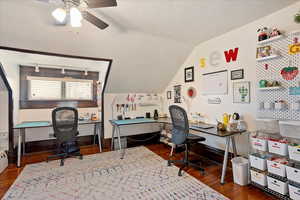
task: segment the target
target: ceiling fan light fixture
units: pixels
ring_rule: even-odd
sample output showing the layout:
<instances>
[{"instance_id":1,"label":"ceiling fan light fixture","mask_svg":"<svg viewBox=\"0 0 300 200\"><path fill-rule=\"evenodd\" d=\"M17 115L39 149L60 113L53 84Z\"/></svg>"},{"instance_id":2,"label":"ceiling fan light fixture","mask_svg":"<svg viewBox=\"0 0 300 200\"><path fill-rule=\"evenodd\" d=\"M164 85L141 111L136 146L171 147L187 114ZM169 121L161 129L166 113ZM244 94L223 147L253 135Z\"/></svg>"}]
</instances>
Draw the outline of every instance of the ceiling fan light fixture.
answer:
<instances>
[{"instance_id":1,"label":"ceiling fan light fixture","mask_svg":"<svg viewBox=\"0 0 300 200\"><path fill-rule=\"evenodd\" d=\"M59 8L55 9L52 13L52 15L58 22L63 23L65 21L67 14L66 10L62 8Z\"/></svg>"},{"instance_id":2,"label":"ceiling fan light fixture","mask_svg":"<svg viewBox=\"0 0 300 200\"><path fill-rule=\"evenodd\" d=\"M72 7L70 10L70 18L71 26L74 27L79 27L83 24L81 24L81 20L83 19L82 15L79 9L75 7Z\"/></svg>"}]
</instances>

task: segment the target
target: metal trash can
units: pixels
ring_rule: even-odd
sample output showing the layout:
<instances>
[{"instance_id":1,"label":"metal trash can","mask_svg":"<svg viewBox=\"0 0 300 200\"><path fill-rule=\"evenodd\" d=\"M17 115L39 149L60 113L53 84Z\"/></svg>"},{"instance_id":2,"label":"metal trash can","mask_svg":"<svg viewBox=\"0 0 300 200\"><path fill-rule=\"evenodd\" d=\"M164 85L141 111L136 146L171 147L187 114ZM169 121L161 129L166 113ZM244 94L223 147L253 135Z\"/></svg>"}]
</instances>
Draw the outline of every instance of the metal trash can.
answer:
<instances>
[{"instance_id":1,"label":"metal trash can","mask_svg":"<svg viewBox=\"0 0 300 200\"><path fill-rule=\"evenodd\" d=\"M249 166L248 159L247 159L243 157L236 157L231 160L232 164L233 175L234 183L238 184L242 186L249 184Z\"/></svg>"}]
</instances>

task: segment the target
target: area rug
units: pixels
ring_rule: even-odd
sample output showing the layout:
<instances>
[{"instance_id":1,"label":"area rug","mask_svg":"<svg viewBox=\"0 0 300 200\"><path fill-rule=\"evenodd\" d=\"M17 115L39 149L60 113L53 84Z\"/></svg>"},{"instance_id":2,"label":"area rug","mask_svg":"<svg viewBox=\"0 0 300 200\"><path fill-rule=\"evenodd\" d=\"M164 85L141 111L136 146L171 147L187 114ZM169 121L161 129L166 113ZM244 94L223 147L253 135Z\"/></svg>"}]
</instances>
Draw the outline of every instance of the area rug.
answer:
<instances>
[{"instance_id":1,"label":"area rug","mask_svg":"<svg viewBox=\"0 0 300 200\"><path fill-rule=\"evenodd\" d=\"M102 153L86 156L81 160L74 158L67 159L64 166L60 167L58 161L45 162L27 165L3 198L3 200L120 200L125 200L130 199L134 200L155 199L159 200L172 199L185 200L190 199L221 200L228 199L186 173L181 177L178 176L178 169L176 166L168 167L166 161L151 151L144 147L131 148L126 150L125 158L121 160L118 151Z\"/></svg>"}]
</instances>

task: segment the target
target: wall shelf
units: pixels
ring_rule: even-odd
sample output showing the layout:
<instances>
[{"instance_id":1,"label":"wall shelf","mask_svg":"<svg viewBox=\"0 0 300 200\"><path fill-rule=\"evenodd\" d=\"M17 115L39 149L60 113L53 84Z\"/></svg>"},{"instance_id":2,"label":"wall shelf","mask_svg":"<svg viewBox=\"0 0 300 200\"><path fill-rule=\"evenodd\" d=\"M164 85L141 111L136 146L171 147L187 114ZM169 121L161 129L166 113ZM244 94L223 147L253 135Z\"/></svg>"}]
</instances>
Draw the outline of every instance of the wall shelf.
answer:
<instances>
[{"instance_id":1,"label":"wall shelf","mask_svg":"<svg viewBox=\"0 0 300 200\"><path fill-rule=\"evenodd\" d=\"M280 39L284 37L284 35L277 35L279 36L272 37L268 39L261 41L260 41L256 44L261 45L262 45L275 41Z\"/></svg>"},{"instance_id":2,"label":"wall shelf","mask_svg":"<svg viewBox=\"0 0 300 200\"><path fill-rule=\"evenodd\" d=\"M259 62L273 59L280 57L280 55L273 55L269 56L255 59L258 61L256 62Z\"/></svg>"},{"instance_id":3,"label":"wall shelf","mask_svg":"<svg viewBox=\"0 0 300 200\"><path fill-rule=\"evenodd\" d=\"M257 89L261 91L265 91L278 90L282 89L285 87L278 86L276 87L269 87L259 88Z\"/></svg>"}]
</instances>

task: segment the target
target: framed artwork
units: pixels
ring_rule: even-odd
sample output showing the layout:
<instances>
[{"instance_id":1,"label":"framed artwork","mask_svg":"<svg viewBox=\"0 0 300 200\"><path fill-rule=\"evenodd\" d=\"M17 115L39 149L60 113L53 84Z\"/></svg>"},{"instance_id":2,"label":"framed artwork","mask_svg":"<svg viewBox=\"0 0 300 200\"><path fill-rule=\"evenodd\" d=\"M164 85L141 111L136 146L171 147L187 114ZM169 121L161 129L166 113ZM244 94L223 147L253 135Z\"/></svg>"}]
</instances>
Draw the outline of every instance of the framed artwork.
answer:
<instances>
[{"instance_id":1,"label":"framed artwork","mask_svg":"<svg viewBox=\"0 0 300 200\"><path fill-rule=\"evenodd\" d=\"M234 82L233 85L233 103L250 103L250 83L249 81L245 81L243 82Z\"/></svg>"},{"instance_id":2,"label":"framed artwork","mask_svg":"<svg viewBox=\"0 0 300 200\"><path fill-rule=\"evenodd\" d=\"M231 80L235 80L244 79L244 69L238 69L240 70L235 70L231 71Z\"/></svg>"},{"instance_id":3,"label":"framed artwork","mask_svg":"<svg viewBox=\"0 0 300 200\"><path fill-rule=\"evenodd\" d=\"M271 46L264 46L262 47L258 47L257 50L256 58L261 58L271 56Z\"/></svg>"},{"instance_id":4,"label":"framed artwork","mask_svg":"<svg viewBox=\"0 0 300 200\"><path fill-rule=\"evenodd\" d=\"M181 85L177 85L175 86L174 87L174 103L181 103Z\"/></svg>"},{"instance_id":5,"label":"framed artwork","mask_svg":"<svg viewBox=\"0 0 300 200\"><path fill-rule=\"evenodd\" d=\"M172 91L167 91L167 99L172 99Z\"/></svg>"},{"instance_id":6,"label":"framed artwork","mask_svg":"<svg viewBox=\"0 0 300 200\"><path fill-rule=\"evenodd\" d=\"M185 82L190 82L194 81L194 67L193 66L191 67L185 68L184 74Z\"/></svg>"}]
</instances>

